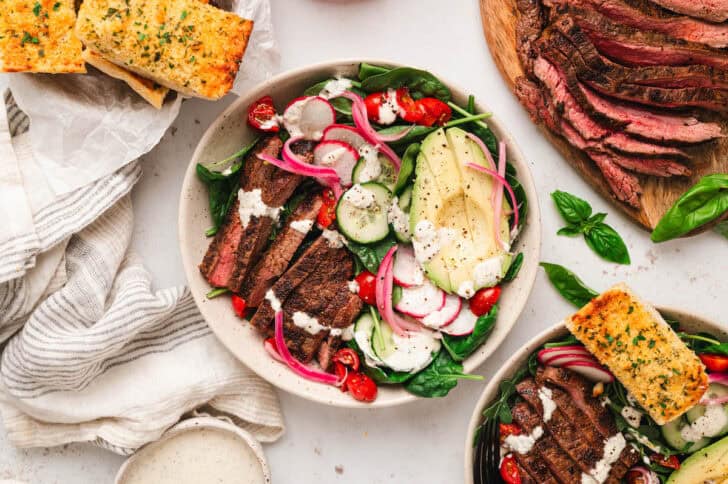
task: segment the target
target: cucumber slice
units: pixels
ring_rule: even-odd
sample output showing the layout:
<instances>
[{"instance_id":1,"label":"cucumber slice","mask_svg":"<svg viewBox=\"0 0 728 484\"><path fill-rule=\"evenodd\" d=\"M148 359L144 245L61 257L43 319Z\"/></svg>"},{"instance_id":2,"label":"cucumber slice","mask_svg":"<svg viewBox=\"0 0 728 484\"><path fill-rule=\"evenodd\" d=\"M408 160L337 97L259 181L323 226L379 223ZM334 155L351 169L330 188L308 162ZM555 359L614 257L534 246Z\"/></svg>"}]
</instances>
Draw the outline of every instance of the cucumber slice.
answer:
<instances>
[{"instance_id":1,"label":"cucumber slice","mask_svg":"<svg viewBox=\"0 0 728 484\"><path fill-rule=\"evenodd\" d=\"M379 332L375 327L372 333L372 347L379 360L386 361L386 358L396 351L396 347L394 343L393 332L390 326L387 323L379 325Z\"/></svg>"},{"instance_id":2,"label":"cucumber slice","mask_svg":"<svg viewBox=\"0 0 728 484\"><path fill-rule=\"evenodd\" d=\"M681 433L682 428L687 424L683 417L681 417L662 426L661 429L662 434L665 440L673 449L688 453L694 452L704 447L710 443L710 439L706 438L703 438L691 445L690 443L682 438Z\"/></svg>"},{"instance_id":3,"label":"cucumber slice","mask_svg":"<svg viewBox=\"0 0 728 484\"><path fill-rule=\"evenodd\" d=\"M354 338L360 349L364 354L368 364L371 366L375 366L381 363L380 360L374 352L372 346L372 335L375 328L375 323L373 318L369 313L364 313L356 320L354 327Z\"/></svg>"},{"instance_id":4,"label":"cucumber slice","mask_svg":"<svg viewBox=\"0 0 728 484\"><path fill-rule=\"evenodd\" d=\"M412 199L413 186L409 184L402 192L399 196L398 201L399 207L405 212L409 213L411 205Z\"/></svg>"},{"instance_id":5,"label":"cucumber slice","mask_svg":"<svg viewBox=\"0 0 728 484\"><path fill-rule=\"evenodd\" d=\"M386 237L390 231L387 212L391 201L391 192L381 184L374 182L353 185L339 200L336 209L336 221L340 232L350 239L357 243L368 244L380 241ZM366 207L357 206L355 200L360 198L361 190L364 190L366 195L373 198L372 202ZM351 191L351 197L347 196Z\"/></svg>"},{"instance_id":6,"label":"cucumber slice","mask_svg":"<svg viewBox=\"0 0 728 484\"><path fill-rule=\"evenodd\" d=\"M378 358L383 363L379 366L385 366L396 371L415 373L426 367L440 350L441 345L440 340L436 339L433 332L424 330L402 337L395 335L388 323L382 322L379 326L379 331L374 330L372 337L372 347Z\"/></svg>"},{"instance_id":7,"label":"cucumber slice","mask_svg":"<svg viewBox=\"0 0 728 484\"><path fill-rule=\"evenodd\" d=\"M728 394L728 387L715 383L711 383L704 397L709 399L727 396ZM688 422L692 423L705 414L706 406L702 405L696 405L688 411L686 415ZM716 430L715 437L723 436L723 435L728 434L728 423L719 430ZM728 416L728 403L723 406L723 410Z\"/></svg>"},{"instance_id":8,"label":"cucumber slice","mask_svg":"<svg viewBox=\"0 0 728 484\"><path fill-rule=\"evenodd\" d=\"M394 188L396 184L398 175L392 162L387 158L379 154L378 158L381 168L380 174L374 179L364 176L364 168L366 164L366 160L361 157L352 170L352 179L353 183L365 183L373 181L377 182L383 185L391 192Z\"/></svg>"}]
</instances>

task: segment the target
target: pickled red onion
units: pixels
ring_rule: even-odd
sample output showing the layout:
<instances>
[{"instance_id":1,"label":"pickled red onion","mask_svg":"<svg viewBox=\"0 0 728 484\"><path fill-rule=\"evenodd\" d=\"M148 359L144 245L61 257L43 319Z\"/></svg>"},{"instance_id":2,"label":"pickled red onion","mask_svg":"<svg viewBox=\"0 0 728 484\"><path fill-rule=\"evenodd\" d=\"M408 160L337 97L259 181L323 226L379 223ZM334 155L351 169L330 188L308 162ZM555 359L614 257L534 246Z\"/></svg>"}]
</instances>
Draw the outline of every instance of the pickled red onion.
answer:
<instances>
[{"instance_id":1,"label":"pickled red onion","mask_svg":"<svg viewBox=\"0 0 728 484\"><path fill-rule=\"evenodd\" d=\"M420 331L419 326L397 315L394 311L392 302L393 280L393 256L397 249L397 245L395 245L387 252L380 265L376 277L375 293L377 306L383 318L390 326L395 333L400 336L406 336L406 331Z\"/></svg>"}]
</instances>

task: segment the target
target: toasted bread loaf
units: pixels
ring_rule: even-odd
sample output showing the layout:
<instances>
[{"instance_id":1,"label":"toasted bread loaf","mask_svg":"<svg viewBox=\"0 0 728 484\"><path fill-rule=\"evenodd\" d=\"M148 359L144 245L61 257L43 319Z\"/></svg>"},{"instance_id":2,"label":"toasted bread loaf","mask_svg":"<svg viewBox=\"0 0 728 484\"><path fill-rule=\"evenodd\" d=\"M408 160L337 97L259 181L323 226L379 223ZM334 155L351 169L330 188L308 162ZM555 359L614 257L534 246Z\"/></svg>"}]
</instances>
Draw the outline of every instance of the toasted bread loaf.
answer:
<instances>
[{"instance_id":1,"label":"toasted bread loaf","mask_svg":"<svg viewBox=\"0 0 728 484\"><path fill-rule=\"evenodd\" d=\"M187 95L217 100L231 89L252 30L253 22L196 0L85 0L79 9L76 33L86 46L107 60L167 87Z\"/></svg>"},{"instance_id":2,"label":"toasted bread loaf","mask_svg":"<svg viewBox=\"0 0 728 484\"><path fill-rule=\"evenodd\" d=\"M1 0L0 5L0 71L5 72L74 73L86 73L85 64L82 58L82 44L74 33L74 25L76 18L73 0Z\"/></svg>"},{"instance_id":3,"label":"toasted bread loaf","mask_svg":"<svg viewBox=\"0 0 728 484\"><path fill-rule=\"evenodd\" d=\"M83 52L83 57L86 62L109 76L123 81L144 99L157 109L161 108L169 89L160 85L155 82L144 78L119 66L108 61L98 54L86 48Z\"/></svg>"},{"instance_id":4,"label":"toasted bread loaf","mask_svg":"<svg viewBox=\"0 0 728 484\"><path fill-rule=\"evenodd\" d=\"M602 364L606 365L657 424L662 425L678 417L699 402L708 387L708 378L703 364L694 352L690 350L653 307L642 301L624 284L618 284L594 299L565 321L566 326Z\"/></svg>"}]
</instances>

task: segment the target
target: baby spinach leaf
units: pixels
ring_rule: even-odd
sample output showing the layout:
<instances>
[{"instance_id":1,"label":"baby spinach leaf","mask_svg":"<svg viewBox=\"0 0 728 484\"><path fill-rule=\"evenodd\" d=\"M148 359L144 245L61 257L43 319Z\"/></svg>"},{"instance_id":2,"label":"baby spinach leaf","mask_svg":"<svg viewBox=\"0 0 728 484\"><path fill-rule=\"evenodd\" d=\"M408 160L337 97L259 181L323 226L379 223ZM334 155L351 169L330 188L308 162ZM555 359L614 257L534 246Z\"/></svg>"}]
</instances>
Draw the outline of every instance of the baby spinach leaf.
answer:
<instances>
[{"instance_id":1,"label":"baby spinach leaf","mask_svg":"<svg viewBox=\"0 0 728 484\"><path fill-rule=\"evenodd\" d=\"M416 159L420 151L420 143L412 143L407 148L403 156L394 189L394 194L400 194L403 189L408 185L416 164Z\"/></svg>"},{"instance_id":2,"label":"baby spinach leaf","mask_svg":"<svg viewBox=\"0 0 728 484\"><path fill-rule=\"evenodd\" d=\"M363 74L367 77L362 78L362 89L368 93L384 91L388 89L396 89L402 87L407 87L414 96L420 95L426 97L435 97L445 102L449 101L451 96L450 90L442 82L429 72L408 67L399 67L387 71L371 75L370 69ZM360 65L360 78L362 74L362 69Z\"/></svg>"},{"instance_id":3,"label":"baby spinach leaf","mask_svg":"<svg viewBox=\"0 0 728 484\"><path fill-rule=\"evenodd\" d=\"M411 379L414 375L410 373L394 371L389 369L376 367L371 367L365 364L363 364L365 373L377 383L380 384L399 384L404 383Z\"/></svg>"},{"instance_id":4,"label":"baby spinach leaf","mask_svg":"<svg viewBox=\"0 0 728 484\"><path fill-rule=\"evenodd\" d=\"M488 313L481 316L477 320L473 331L470 335L457 337L443 334L442 339L443 345L454 361L463 361L485 342L495 326L498 310L497 303Z\"/></svg>"},{"instance_id":5,"label":"baby spinach leaf","mask_svg":"<svg viewBox=\"0 0 728 484\"><path fill-rule=\"evenodd\" d=\"M435 131L439 127L429 127L418 125L416 125L403 137L395 141L389 142L387 144L397 147L411 144L412 143L420 141L429 134ZM384 135L396 134L410 128L410 126L402 125L392 125L377 131L379 134Z\"/></svg>"},{"instance_id":6,"label":"baby spinach leaf","mask_svg":"<svg viewBox=\"0 0 728 484\"><path fill-rule=\"evenodd\" d=\"M523 253L518 253L514 258L505 275L501 281L506 282L512 281L516 277L520 270L524 261L524 257Z\"/></svg>"},{"instance_id":7,"label":"baby spinach leaf","mask_svg":"<svg viewBox=\"0 0 728 484\"><path fill-rule=\"evenodd\" d=\"M366 79L375 75L382 74L387 72L391 69L385 67L377 66L370 64L366 63L360 63L359 68L358 76L360 81L364 81Z\"/></svg>"},{"instance_id":8,"label":"baby spinach leaf","mask_svg":"<svg viewBox=\"0 0 728 484\"><path fill-rule=\"evenodd\" d=\"M357 256L366 269L372 273L376 274L382 260L390 248L396 244L396 239L390 234L384 240L368 245L361 244L350 240L347 242L347 246L350 251Z\"/></svg>"},{"instance_id":9,"label":"baby spinach leaf","mask_svg":"<svg viewBox=\"0 0 728 484\"><path fill-rule=\"evenodd\" d=\"M483 416L486 420L497 419L502 423L509 424L512 422L512 414L510 410L510 403L516 392L516 384L521 381L526 374L528 368L521 368L515 373L511 379L504 380L500 383L499 390L499 395L497 400L483 411Z\"/></svg>"},{"instance_id":10,"label":"baby spinach leaf","mask_svg":"<svg viewBox=\"0 0 728 484\"><path fill-rule=\"evenodd\" d=\"M585 305L598 295L596 291L586 286L584 282L573 273L561 265L544 262L539 263L544 269L550 281L562 296L576 306L580 308Z\"/></svg>"},{"instance_id":11,"label":"baby spinach leaf","mask_svg":"<svg viewBox=\"0 0 728 484\"><path fill-rule=\"evenodd\" d=\"M728 173L720 173L702 177L696 184L683 194L661 219L651 234L652 241L658 243L682 236L699 227L721 217L728 209Z\"/></svg>"},{"instance_id":12,"label":"baby spinach leaf","mask_svg":"<svg viewBox=\"0 0 728 484\"><path fill-rule=\"evenodd\" d=\"M722 355L728 356L728 343L722 343L720 344L715 344L704 347L701 351L701 353L717 354Z\"/></svg>"},{"instance_id":13,"label":"baby spinach leaf","mask_svg":"<svg viewBox=\"0 0 728 484\"><path fill-rule=\"evenodd\" d=\"M352 114L351 108L352 102L346 98L340 97L329 99L329 100L335 111L344 117L350 119ZM320 94L328 82L334 79L330 78L322 81L308 88L304 92L304 96L316 96ZM354 87L352 87L347 90L357 94L363 97L365 93ZM340 118L342 116L336 116Z\"/></svg>"},{"instance_id":14,"label":"baby spinach leaf","mask_svg":"<svg viewBox=\"0 0 728 484\"><path fill-rule=\"evenodd\" d=\"M464 374L462 365L454 361L450 356L448 352L442 349L430 365L418 373L404 385L406 390L416 395L429 398L436 397L444 397L455 387L459 379L482 380L483 376Z\"/></svg>"},{"instance_id":15,"label":"baby spinach leaf","mask_svg":"<svg viewBox=\"0 0 728 484\"><path fill-rule=\"evenodd\" d=\"M592 215L592 208L588 202L567 192L556 190L550 194L556 205L557 209L565 221L571 224L579 224L587 220Z\"/></svg>"},{"instance_id":16,"label":"baby spinach leaf","mask_svg":"<svg viewBox=\"0 0 728 484\"><path fill-rule=\"evenodd\" d=\"M621 264L630 264L630 258L627 247L618 233L610 226L602 222L598 222L590 228L585 231L585 239L589 247L596 253L605 259L609 261Z\"/></svg>"}]
</instances>

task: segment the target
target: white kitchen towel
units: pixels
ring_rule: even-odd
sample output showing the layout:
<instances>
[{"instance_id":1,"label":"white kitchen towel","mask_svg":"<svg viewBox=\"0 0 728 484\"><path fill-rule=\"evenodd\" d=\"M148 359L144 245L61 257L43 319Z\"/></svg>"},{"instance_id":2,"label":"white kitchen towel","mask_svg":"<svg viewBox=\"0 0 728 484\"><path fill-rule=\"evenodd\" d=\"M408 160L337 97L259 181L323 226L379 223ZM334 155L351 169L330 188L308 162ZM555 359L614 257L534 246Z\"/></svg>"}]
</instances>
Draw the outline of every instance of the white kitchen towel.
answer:
<instances>
[{"instance_id":1,"label":"white kitchen towel","mask_svg":"<svg viewBox=\"0 0 728 484\"><path fill-rule=\"evenodd\" d=\"M129 251L133 226L133 213L128 193L141 174L137 161L81 189L59 196L42 183L42 171L34 158L25 128L27 123L8 97L10 107L6 122L0 122L0 195L4 221L13 221L11 229L0 220L0 342L6 341L0 362L0 412L10 441L21 447L58 445L78 441L95 442L123 455L156 438L190 411L203 407L207 413L225 414L262 441L276 440L284 430L277 396L271 387L232 357L211 332L200 315L187 287L153 290L150 276L138 258ZM21 208L24 219L15 218L13 208Z\"/></svg>"}]
</instances>

